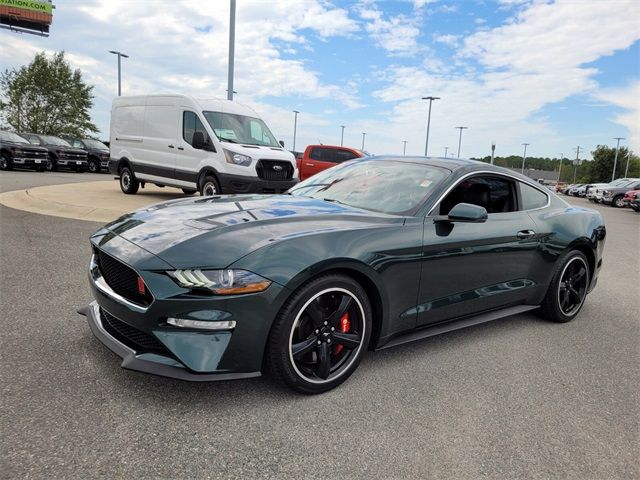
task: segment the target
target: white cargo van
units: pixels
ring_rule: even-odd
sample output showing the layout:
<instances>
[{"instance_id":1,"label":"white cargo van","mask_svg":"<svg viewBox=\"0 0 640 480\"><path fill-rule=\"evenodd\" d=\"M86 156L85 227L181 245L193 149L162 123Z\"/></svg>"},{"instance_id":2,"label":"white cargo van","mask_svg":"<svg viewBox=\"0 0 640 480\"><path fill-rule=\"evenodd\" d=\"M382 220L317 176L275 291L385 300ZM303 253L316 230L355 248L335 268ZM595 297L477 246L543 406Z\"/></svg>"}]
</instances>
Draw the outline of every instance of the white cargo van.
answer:
<instances>
[{"instance_id":1,"label":"white cargo van","mask_svg":"<svg viewBox=\"0 0 640 480\"><path fill-rule=\"evenodd\" d=\"M166 94L115 98L113 102L111 115L109 171L119 177L122 192L133 195L146 183L181 188L186 194L198 191L203 195L238 193L282 193L299 181L294 157L279 144L269 129L254 110L235 102L219 99L195 99L187 96Z\"/></svg>"}]
</instances>

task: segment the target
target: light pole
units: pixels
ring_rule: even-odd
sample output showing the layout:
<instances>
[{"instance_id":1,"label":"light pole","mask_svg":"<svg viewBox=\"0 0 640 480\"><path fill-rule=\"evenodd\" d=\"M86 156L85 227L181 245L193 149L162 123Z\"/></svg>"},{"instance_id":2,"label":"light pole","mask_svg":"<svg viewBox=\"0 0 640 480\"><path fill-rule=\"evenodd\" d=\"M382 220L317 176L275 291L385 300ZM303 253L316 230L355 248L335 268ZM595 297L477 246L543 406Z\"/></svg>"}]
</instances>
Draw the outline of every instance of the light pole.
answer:
<instances>
[{"instance_id":1,"label":"light pole","mask_svg":"<svg viewBox=\"0 0 640 480\"><path fill-rule=\"evenodd\" d=\"M234 59L235 37L235 22L236 0L230 0L230 22L228 60L228 79L227 100L233 100L233 96L234 68Z\"/></svg>"},{"instance_id":2,"label":"light pole","mask_svg":"<svg viewBox=\"0 0 640 480\"><path fill-rule=\"evenodd\" d=\"M445 151L444 158L447 158L447 155L449 147L447 146L443 147L445 148Z\"/></svg>"},{"instance_id":3,"label":"light pole","mask_svg":"<svg viewBox=\"0 0 640 480\"><path fill-rule=\"evenodd\" d=\"M365 138L366 134L365 132L362 132L362 144L361 151L364 151Z\"/></svg>"},{"instance_id":4,"label":"light pole","mask_svg":"<svg viewBox=\"0 0 640 480\"><path fill-rule=\"evenodd\" d=\"M406 156L406 146L408 142L407 140L403 140L403 156Z\"/></svg>"},{"instance_id":5,"label":"light pole","mask_svg":"<svg viewBox=\"0 0 640 480\"><path fill-rule=\"evenodd\" d=\"M577 146L576 151L576 159L574 165L574 175L573 182L575 185L577 173L577 168L579 161L579 155L581 147L579 146Z\"/></svg>"},{"instance_id":6,"label":"light pole","mask_svg":"<svg viewBox=\"0 0 640 480\"><path fill-rule=\"evenodd\" d=\"M525 165L526 155L527 146L531 144L525 143L521 144L524 145L524 149L522 165L521 173L524 174L524 169Z\"/></svg>"},{"instance_id":7,"label":"light pole","mask_svg":"<svg viewBox=\"0 0 640 480\"><path fill-rule=\"evenodd\" d=\"M496 142L494 141L492 141L491 148L491 165L495 164L494 163L495 154Z\"/></svg>"},{"instance_id":8,"label":"light pole","mask_svg":"<svg viewBox=\"0 0 640 480\"><path fill-rule=\"evenodd\" d=\"M461 127L455 127L455 128L460 130L459 139L458 150L457 154L457 158L460 158L460 154L461 144L462 133L463 129L467 129L469 127L463 126L459 126Z\"/></svg>"},{"instance_id":9,"label":"light pole","mask_svg":"<svg viewBox=\"0 0 640 480\"><path fill-rule=\"evenodd\" d=\"M558 179L557 183L560 183L561 173L563 157L563 153L560 153L560 161L559 170Z\"/></svg>"},{"instance_id":10,"label":"light pole","mask_svg":"<svg viewBox=\"0 0 640 480\"><path fill-rule=\"evenodd\" d=\"M296 110L293 110L294 116L294 122L293 141L293 152L295 152L296 139L297 125L297 117L300 112Z\"/></svg>"},{"instance_id":11,"label":"light pole","mask_svg":"<svg viewBox=\"0 0 640 480\"><path fill-rule=\"evenodd\" d=\"M422 97L422 100L429 100L428 118L427 127L426 137L425 148L425 158L428 154L429 131L430 129L430 120L432 104L433 101L436 100L440 99L440 97L428 96L426 97Z\"/></svg>"},{"instance_id":12,"label":"light pole","mask_svg":"<svg viewBox=\"0 0 640 480\"><path fill-rule=\"evenodd\" d=\"M129 56L121 52L117 51L109 51L109 53L117 55L118 78L118 96L121 96L121 59L122 57L127 58L129 58Z\"/></svg>"},{"instance_id":13,"label":"light pole","mask_svg":"<svg viewBox=\"0 0 640 480\"><path fill-rule=\"evenodd\" d=\"M345 127L344 125L341 125L341 130L342 128L341 135L341 141L340 145L343 146L344 133Z\"/></svg>"},{"instance_id":14,"label":"light pole","mask_svg":"<svg viewBox=\"0 0 640 480\"><path fill-rule=\"evenodd\" d=\"M621 140L625 139L622 137L615 137L613 138L617 140L617 143L614 160L614 164L613 169L611 182L615 181L615 173L617 164L617 160L619 149L620 140Z\"/></svg>"},{"instance_id":15,"label":"light pole","mask_svg":"<svg viewBox=\"0 0 640 480\"><path fill-rule=\"evenodd\" d=\"M627 156L627 161L625 170L625 174L624 176L625 178L628 177L628 171L631 154L631 150L629 148Z\"/></svg>"}]
</instances>

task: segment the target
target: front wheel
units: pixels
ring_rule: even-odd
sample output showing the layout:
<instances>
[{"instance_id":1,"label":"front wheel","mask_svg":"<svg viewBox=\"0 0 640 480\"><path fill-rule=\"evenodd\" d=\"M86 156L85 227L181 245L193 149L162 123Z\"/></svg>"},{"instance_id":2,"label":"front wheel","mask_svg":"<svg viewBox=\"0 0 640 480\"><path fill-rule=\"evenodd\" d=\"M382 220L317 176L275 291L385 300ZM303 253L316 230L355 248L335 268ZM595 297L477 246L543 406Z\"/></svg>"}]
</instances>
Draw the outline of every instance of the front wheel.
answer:
<instances>
[{"instance_id":1,"label":"front wheel","mask_svg":"<svg viewBox=\"0 0 640 480\"><path fill-rule=\"evenodd\" d=\"M13 163L11 159L8 155L4 154L3 153L0 157L0 170L7 171L13 170Z\"/></svg>"},{"instance_id":2,"label":"front wheel","mask_svg":"<svg viewBox=\"0 0 640 480\"><path fill-rule=\"evenodd\" d=\"M584 254L576 249L565 254L557 263L553 277L541 306L541 312L542 316L552 321L563 323L568 322L575 318L584 304L590 280L590 273L588 263Z\"/></svg>"},{"instance_id":3,"label":"front wheel","mask_svg":"<svg viewBox=\"0 0 640 480\"><path fill-rule=\"evenodd\" d=\"M356 281L347 276L339 274L327 274L306 283L289 298L276 318L269 337L266 357L268 369L277 379L293 389L308 394L321 393L335 388L347 379L356 369L368 345L372 328L372 311L366 292Z\"/></svg>"},{"instance_id":4,"label":"front wheel","mask_svg":"<svg viewBox=\"0 0 640 480\"><path fill-rule=\"evenodd\" d=\"M50 157L47 162L46 169L51 172L54 172L58 170L57 162L55 158Z\"/></svg>"},{"instance_id":5,"label":"front wheel","mask_svg":"<svg viewBox=\"0 0 640 480\"><path fill-rule=\"evenodd\" d=\"M138 191L140 184L138 180L135 177L130 167L125 165L120 171L120 186L123 193L128 194L134 194Z\"/></svg>"},{"instance_id":6,"label":"front wheel","mask_svg":"<svg viewBox=\"0 0 640 480\"><path fill-rule=\"evenodd\" d=\"M622 195L619 195L615 197L612 202L612 205L617 208L621 208L624 207L624 200Z\"/></svg>"}]
</instances>

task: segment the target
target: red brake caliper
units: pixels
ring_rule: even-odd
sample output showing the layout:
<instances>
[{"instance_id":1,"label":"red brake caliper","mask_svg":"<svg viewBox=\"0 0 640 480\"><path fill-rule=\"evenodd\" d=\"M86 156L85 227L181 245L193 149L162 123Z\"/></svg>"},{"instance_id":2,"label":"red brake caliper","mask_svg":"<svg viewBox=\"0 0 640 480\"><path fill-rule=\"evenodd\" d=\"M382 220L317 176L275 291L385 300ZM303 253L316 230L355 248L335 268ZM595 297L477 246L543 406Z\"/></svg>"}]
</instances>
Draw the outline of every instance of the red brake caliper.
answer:
<instances>
[{"instance_id":1,"label":"red brake caliper","mask_svg":"<svg viewBox=\"0 0 640 480\"><path fill-rule=\"evenodd\" d=\"M350 328L350 323L349 316L348 312L341 317L340 322L340 327L339 327L341 332L345 333L349 332ZM334 346L334 354L336 355L340 353L343 349L343 345L338 344Z\"/></svg>"}]
</instances>

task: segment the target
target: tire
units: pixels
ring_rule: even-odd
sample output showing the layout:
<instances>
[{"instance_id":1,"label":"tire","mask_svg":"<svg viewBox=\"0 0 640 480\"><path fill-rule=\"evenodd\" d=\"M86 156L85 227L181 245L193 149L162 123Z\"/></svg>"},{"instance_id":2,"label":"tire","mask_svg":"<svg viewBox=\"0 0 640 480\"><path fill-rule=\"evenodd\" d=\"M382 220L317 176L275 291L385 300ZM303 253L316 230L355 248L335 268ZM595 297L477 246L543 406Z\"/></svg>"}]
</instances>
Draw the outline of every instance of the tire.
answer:
<instances>
[{"instance_id":1,"label":"tire","mask_svg":"<svg viewBox=\"0 0 640 480\"><path fill-rule=\"evenodd\" d=\"M571 250L563 255L556 264L551 282L541 306L541 315L548 320L560 323L565 323L574 319L580 311L585 301L591 277L587 259L583 253L577 250Z\"/></svg>"},{"instance_id":2,"label":"tire","mask_svg":"<svg viewBox=\"0 0 640 480\"><path fill-rule=\"evenodd\" d=\"M340 274L326 274L309 281L296 290L285 303L275 319L269 336L265 358L267 369L276 380L297 391L308 394L317 394L333 389L345 381L357 368L368 346L372 328L372 311L367 295L362 286L350 277Z\"/></svg>"},{"instance_id":3,"label":"tire","mask_svg":"<svg viewBox=\"0 0 640 480\"><path fill-rule=\"evenodd\" d=\"M123 193L128 194L136 194L140 186L140 182L136 179L134 174L131 168L127 165L120 169L120 174L119 179L120 187Z\"/></svg>"},{"instance_id":4,"label":"tire","mask_svg":"<svg viewBox=\"0 0 640 480\"><path fill-rule=\"evenodd\" d=\"M0 157L0 170L4 171L8 171L13 170L13 163L10 157L6 154L2 154Z\"/></svg>"},{"instance_id":5,"label":"tire","mask_svg":"<svg viewBox=\"0 0 640 480\"><path fill-rule=\"evenodd\" d=\"M613 198L611 205L617 208L623 208L624 206L623 195L618 195Z\"/></svg>"},{"instance_id":6,"label":"tire","mask_svg":"<svg viewBox=\"0 0 640 480\"><path fill-rule=\"evenodd\" d=\"M39 172L45 172L46 170L46 166L45 168L39 167L41 168L37 168L36 171Z\"/></svg>"},{"instance_id":7,"label":"tire","mask_svg":"<svg viewBox=\"0 0 640 480\"><path fill-rule=\"evenodd\" d=\"M48 160L47 164L46 169L51 172L54 172L58 170L57 160L53 157L49 157Z\"/></svg>"},{"instance_id":8,"label":"tire","mask_svg":"<svg viewBox=\"0 0 640 480\"><path fill-rule=\"evenodd\" d=\"M202 179L199 192L203 196L212 196L219 195L221 192L219 184L217 180L213 175L207 175Z\"/></svg>"},{"instance_id":9,"label":"tire","mask_svg":"<svg viewBox=\"0 0 640 480\"><path fill-rule=\"evenodd\" d=\"M91 173L100 173L100 163L95 159L89 159L88 162L88 171Z\"/></svg>"},{"instance_id":10,"label":"tire","mask_svg":"<svg viewBox=\"0 0 640 480\"><path fill-rule=\"evenodd\" d=\"M182 188L183 193L187 195L192 195L198 191L196 189Z\"/></svg>"}]
</instances>

